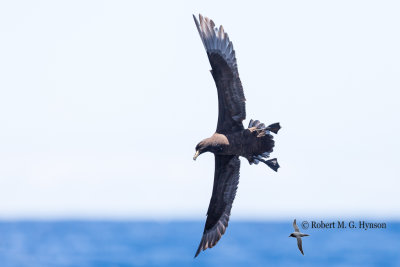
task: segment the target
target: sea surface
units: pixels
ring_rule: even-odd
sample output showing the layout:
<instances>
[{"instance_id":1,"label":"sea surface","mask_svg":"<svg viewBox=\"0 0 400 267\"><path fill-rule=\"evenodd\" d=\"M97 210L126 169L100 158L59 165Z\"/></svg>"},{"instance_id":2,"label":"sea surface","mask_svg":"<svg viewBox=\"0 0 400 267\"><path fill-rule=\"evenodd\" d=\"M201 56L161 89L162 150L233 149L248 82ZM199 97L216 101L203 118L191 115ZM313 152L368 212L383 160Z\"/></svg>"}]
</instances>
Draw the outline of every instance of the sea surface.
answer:
<instances>
[{"instance_id":1,"label":"sea surface","mask_svg":"<svg viewBox=\"0 0 400 267\"><path fill-rule=\"evenodd\" d=\"M226 233L215 248L205 250L194 260L194 255L201 237L204 225L202 221L187 222L183 221L156 222L136 221L127 222L109 221L22 221L18 222L2 221L0 225L0 267L64 267L68 266L81 267L117 267L140 266L303 266L400 266L400 222L387 222L387 229L310 229L300 231L311 235L303 238L304 257L298 250L296 240L288 237L293 230L291 221L281 222L239 222L231 221Z\"/></svg>"}]
</instances>

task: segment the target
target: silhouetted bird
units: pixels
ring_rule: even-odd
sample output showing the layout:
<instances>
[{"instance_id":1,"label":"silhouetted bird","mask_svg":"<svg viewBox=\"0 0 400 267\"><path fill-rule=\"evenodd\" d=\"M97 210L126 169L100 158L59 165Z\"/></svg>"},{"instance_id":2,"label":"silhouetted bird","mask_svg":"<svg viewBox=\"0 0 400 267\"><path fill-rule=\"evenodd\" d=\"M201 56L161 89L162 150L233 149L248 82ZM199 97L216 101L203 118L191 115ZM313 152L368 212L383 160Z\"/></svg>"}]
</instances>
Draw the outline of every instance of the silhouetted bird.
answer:
<instances>
[{"instance_id":1,"label":"silhouetted bird","mask_svg":"<svg viewBox=\"0 0 400 267\"><path fill-rule=\"evenodd\" d=\"M275 171L279 168L277 159L266 160L273 150L274 144L273 137L269 132L277 133L280 128L279 123L272 124L267 127L257 120L251 120L247 129L244 128L242 122L246 117L245 104L245 97L239 76L235 54L232 43L221 25L218 29L212 20L199 14L199 21L193 16L212 68L211 72L217 88L219 112L216 133L197 144L194 160L201 154L205 152L212 152L215 156L215 170L213 190L207 214L204 232L195 257L203 250L214 246L225 232L238 185L240 164L239 156L245 157L251 165L263 162Z\"/></svg>"}]
</instances>

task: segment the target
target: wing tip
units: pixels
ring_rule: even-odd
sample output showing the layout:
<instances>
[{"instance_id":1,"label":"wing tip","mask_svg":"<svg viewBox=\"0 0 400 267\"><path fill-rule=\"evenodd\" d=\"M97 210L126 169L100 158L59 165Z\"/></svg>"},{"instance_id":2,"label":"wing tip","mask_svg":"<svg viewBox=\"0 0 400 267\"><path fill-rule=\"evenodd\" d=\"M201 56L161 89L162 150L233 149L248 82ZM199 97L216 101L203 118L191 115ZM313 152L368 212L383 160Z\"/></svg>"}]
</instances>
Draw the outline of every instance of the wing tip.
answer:
<instances>
[{"instance_id":1,"label":"wing tip","mask_svg":"<svg viewBox=\"0 0 400 267\"><path fill-rule=\"evenodd\" d=\"M199 21L198 20L196 15L194 14L192 14L193 17L196 23L197 25ZM198 15L201 16L201 14Z\"/></svg>"},{"instance_id":2,"label":"wing tip","mask_svg":"<svg viewBox=\"0 0 400 267\"><path fill-rule=\"evenodd\" d=\"M195 253L194 259L200 254L201 250L200 246L196 252L196 255Z\"/></svg>"},{"instance_id":3,"label":"wing tip","mask_svg":"<svg viewBox=\"0 0 400 267\"><path fill-rule=\"evenodd\" d=\"M200 252L205 250L204 246L203 248L204 235L203 235L197 250L194 257L195 259L200 253Z\"/></svg>"},{"instance_id":4,"label":"wing tip","mask_svg":"<svg viewBox=\"0 0 400 267\"><path fill-rule=\"evenodd\" d=\"M221 24L218 28L215 24L213 20L206 16L203 17L200 13L199 15L199 19L197 19L196 15L192 14L202 40L207 52L216 50L221 54L226 58L232 57L231 52L232 52L234 56L234 50L232 46L228 35ZM230 46L230 49L226 49Z\"/></svg>"}]
</instances>

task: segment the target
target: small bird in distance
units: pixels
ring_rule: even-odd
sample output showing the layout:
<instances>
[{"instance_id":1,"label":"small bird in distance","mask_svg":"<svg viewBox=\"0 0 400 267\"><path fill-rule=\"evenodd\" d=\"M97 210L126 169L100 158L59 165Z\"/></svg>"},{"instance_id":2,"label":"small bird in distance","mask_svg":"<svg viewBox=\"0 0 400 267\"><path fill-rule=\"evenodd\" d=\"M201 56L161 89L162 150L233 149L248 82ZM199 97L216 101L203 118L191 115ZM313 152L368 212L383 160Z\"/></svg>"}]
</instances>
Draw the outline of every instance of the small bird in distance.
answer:
<instances>
[{"instance_id":1,"label":"small bird in distance","mask_svg":"<svg viewBox=\"0 0 400 267\"><path fill-rule=\"evenodd\" d=\"M294 219L293 224L293 225L295 232L291 233L289 237L293 237L297 239L297 244L300 251L304 256L304 253L302 247L302 241L301 237L308 236L309 236L308 234L304 234L300 232L298 227L296 223L296 219Z\"/></svg>"}]
</instances>

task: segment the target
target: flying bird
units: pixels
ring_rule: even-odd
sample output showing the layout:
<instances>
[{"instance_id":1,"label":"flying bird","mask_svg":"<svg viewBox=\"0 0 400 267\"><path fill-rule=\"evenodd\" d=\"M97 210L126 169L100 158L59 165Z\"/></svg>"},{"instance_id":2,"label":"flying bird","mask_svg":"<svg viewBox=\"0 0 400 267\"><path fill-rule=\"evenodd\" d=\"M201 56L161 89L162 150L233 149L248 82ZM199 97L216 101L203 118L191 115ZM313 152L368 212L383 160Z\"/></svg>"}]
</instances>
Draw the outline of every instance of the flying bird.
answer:
<instances>
[{"instance_id":1,"label":"flying bird","mask_svg":"<svg viewBox=\"0 0 400 267\"><path fill-rule=\"evenodd\" d=\"M304 253L302 247L302 241L301 237L308 236L309 236L308 234L304 234L300 232L298 227L296 223L296 219L294 219L293 225L295 232L291 233L289 237L293 237L297 239L297 244L300 251L304 256Z\"/></svg>"},{"instance_id":2,"label":"flying bird","mask_svg":"<svg viewBox=\"0 0 400 267\"><path fill-rule=\"evenodd\" d=\"M199 246L196 252L195 257L202 251L216 245L226 230L233 202L236 194L239 178L240 161L239 156L246 158L250 164L264 163L276 172L280 168L276 158L267 160L274 147L274 141L271 132L277 134L281 126L277 123L266 126L258 120L250 120L248 128L244 128L242 121L246 118L245 101L246 101L240 79L233 45L223 27L216 27L213 21L199 14L199 20L193 15L196 25L212 68L211 72L217 88L218 100L218 121L216 131L212 136L203 140L196 145L194 159L206 152L212 152L215 157L215 168L213 189L204 230Z\"/></svg>"}]
</instances>

